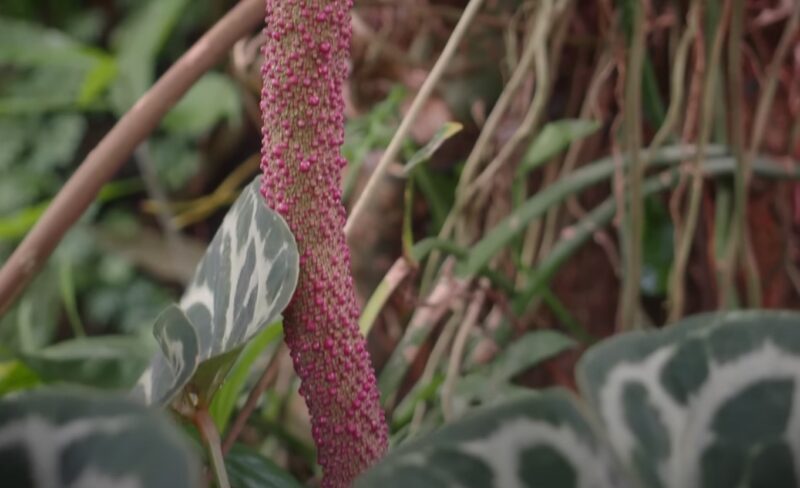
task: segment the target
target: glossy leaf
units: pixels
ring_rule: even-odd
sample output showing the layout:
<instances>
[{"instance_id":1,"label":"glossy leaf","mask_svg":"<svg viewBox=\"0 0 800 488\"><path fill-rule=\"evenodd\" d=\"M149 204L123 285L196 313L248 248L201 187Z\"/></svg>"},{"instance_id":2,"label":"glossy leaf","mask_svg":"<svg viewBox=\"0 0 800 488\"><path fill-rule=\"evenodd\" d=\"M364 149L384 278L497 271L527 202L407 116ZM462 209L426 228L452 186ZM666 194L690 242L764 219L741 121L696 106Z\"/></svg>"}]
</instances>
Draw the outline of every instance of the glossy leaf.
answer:
<instances>
[{"instance_id":1,"label":"glossy leaf","mask_svg":"<svg viewBox=\"0 0 800 488\"><path fill-rule=\"evenodd\" d=\"M190 361L186 354L192 347L191 334L182 332L177 342L171 339L161 341L163 354L158 354L137 386L136 394L142 396L147 402L166 403L185 385L185 371L191 370L192 392L209 402L238 355L238 350L267 325L274 322L288 303L296 286L299 269L299 258L294 238L284 220L266 207L259 193L258 178L244 190L227 215L198 267L194 278L181 299L180 308L184 314L170 313L171 320L181 323L177 327L184 332L187 324L194 332L198 345L196 361ZM170 364L185 367L178 378L170 374ZM181 357L183 362L173 363L170 358Z\"/></svg>"},{"instance_id":2,"label":"glossy leaf","mask_svg":"<svg viewBox=\"0 0 800 488\"><path fill-rule=\"evenodd\" d=\"M162 488L194 488L200 485L200 466L181 433L158 412L120 397L103 395L87 390L51 390L30 392L17 396L0 400L0 477L4 486L39 488L94 487L104 486Z\"/></svg>"}]
</instances>

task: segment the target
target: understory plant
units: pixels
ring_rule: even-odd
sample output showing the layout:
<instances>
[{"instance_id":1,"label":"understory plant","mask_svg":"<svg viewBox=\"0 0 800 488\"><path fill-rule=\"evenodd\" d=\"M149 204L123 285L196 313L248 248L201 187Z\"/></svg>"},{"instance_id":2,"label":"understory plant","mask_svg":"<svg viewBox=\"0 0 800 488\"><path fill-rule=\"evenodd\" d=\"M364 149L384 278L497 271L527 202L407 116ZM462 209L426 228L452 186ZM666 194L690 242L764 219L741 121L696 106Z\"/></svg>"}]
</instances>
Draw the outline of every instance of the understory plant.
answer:
<instances>
[{"instance_id":1,"label":"understory plant","mask_svg":"<svg viewBox=\"0 0 800 488\"><path fill-rule=\"evenodd\" d=\"M74 487L298 487L302 476L327 487L578 487L597 488L790 487L800 485L800 313L760 310L707 313L653 328L639 320L640 271L627 271L622 329L643 328L598 341L558 301L549 283L561 265L614 220L638 222L623 231L623 257L639 266L640 251L624 243L643 234L643 216L625 216L630 206L682 185L685 161L696 161L691 179L698 190L703 177L723 191L726 178L799 179L799 170L755 153L743 164L739 149L708 141L670 140L668 129L646 149L634 120L640 111L626 101L626 152L547 175L540 188L528 195L533 172L550 168L563 151L573 167L583 139L609 130L599 121L571 118L540 125L559 72L548 75L548 46L558 52L573 23L558 19L573 6L562 0L535 1L530 33L511 79L520 85L533 69L535 91L529 115L493 161L480 170L487 149L515 90L498 98L464 167L450 203L425 162L462 125L448 121L416 155L409 143L402 175L405 181L401 256L360 312L346 239L342 186L353 188L362 161L353 161L343 186L344 98L349 66L352 0L256 0L258 16L266 8L261 79L261 175L245 186L217 230L180 300L162 311L152 326L155 347L133 349L120 336L80 336L37 351L9 348L9 355L42 383L90 383L102 387L125 385L121 394L50 386L0 398L0 486L47 488ZM265 349L254 347L284 335L308 412L314 451L268 420L271 411L286 408L297 384L288 374L279 395L267 390L270 370L284 357L276 352L245 401L245 387ZM398 338L377 382L364 337L400 282L421 270L418 307ZM577 389L525 389L518 382L523 372L580 344L587 346L576 368ZM626 80L630 87L658 92L641 58L649 30L661 27L631 1L629 73L643 72ZM613 186L617 177L634 182L630 196L613 194L558 233L558 206L593 185ZM415 190L429 200L441 234L414 242ZM550 329L524 331L524 314L544 300L572 336ZM539 132L502 189L489 184L522 139ZM263 455L270 447L291 443L290 474ZM419 93L430 93L455 45L449 42ZM406 115L381 160L397 159L397 149L414 116ZM471 0L451 38L458 40L482 1ZM486 195L510 188L511 200L507 209ZM685 57L695 31L686 30L675 51ZM220 199L229 204L245 177L240 174ZM541 249L525 245L546 219ZM472 203L506 213L484 217L472 212ZM300 469L293 464L296 445L308 455ZM221 437L234 409L240 412L223 443ZM683 96L673 96L667 119L673 119ZM580 279L599 288L591 269ZM100 351L90 365L79 352ZM248 429L264 434L257 449ZM0 271L0 315L6 305ZM392 450L384 408L391 412ZM621 68L616 52L606 61ZM693 230L680 239L691 245ZM26 257L24 271L36 268Z\"/></svg>"},{"instance_id":2,"label":"understory plant","mask_svg":"<svg viewBox=\"0 0 800 488\"><path fill-rule=\"evenodd\" d=\"M603 341L586 351L576 371L582 399L561 388L536 392L474 412L432 434L402 445L355 484L360 487L400 487L413 486L601 488L796 487L800 476L800 314L790 312L748 311L696 315L657 332L629 332Z\"/></svg>"}]
</instances>

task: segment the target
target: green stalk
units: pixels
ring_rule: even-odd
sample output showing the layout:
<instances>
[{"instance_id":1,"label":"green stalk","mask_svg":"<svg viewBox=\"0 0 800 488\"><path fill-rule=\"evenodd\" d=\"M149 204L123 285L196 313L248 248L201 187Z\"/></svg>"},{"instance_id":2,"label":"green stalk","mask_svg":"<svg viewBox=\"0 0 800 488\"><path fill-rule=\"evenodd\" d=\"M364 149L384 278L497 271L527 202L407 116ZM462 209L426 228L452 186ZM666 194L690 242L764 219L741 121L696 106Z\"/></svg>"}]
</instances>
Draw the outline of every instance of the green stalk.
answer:
<instances>
[{"instance_id":1,"label":"green stalk","mask_svg":"<svg viewBox=\"0 0 800 488\"><path fill-rule=\"evenodd\" d=\"M644 174L644 161L640 159L641 143L641 125L640 121L642 80L642 71L646 41L644 29L645 18L643 5L635 1L631 3L634 11L633 30L630 42L630 50L626 76L624 118L624 137L630 159L626 181L628 212L624 212L625 219L621 231L620 241L623 242L624 262L625 260L620 301L618 312L619 324L622 330L632 330L639 321L638 316L641 271L643 224L643 203L641 186Z\"/></svg>"}]
</instances>

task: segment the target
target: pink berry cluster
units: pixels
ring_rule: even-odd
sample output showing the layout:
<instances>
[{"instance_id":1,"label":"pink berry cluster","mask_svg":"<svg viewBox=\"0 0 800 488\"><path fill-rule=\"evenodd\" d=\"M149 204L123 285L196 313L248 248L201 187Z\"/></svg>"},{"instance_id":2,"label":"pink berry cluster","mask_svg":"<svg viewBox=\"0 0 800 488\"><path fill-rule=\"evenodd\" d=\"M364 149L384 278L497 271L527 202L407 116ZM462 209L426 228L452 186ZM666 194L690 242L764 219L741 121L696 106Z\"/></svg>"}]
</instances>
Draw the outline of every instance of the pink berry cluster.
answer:
<instances>
[{"instance_id":1,"label":"pink berry cluster","mask_svg":"<svg viewBox=\"0 0 800 488\"><path fill-rule=\"evenodd\" d=\"M348 487L355 477L384 454L387 447L387 429L371 362L357 324L359 313L350 266L350 256L343 231L346 213L341 201L341 172L346 163L340 152L344 136L344 104L342 92L347 75L351 33L350 20L351 0L266 0L266 29L261 106L263 121L262 162L263 178L261 190L268 205L285 218L296 238L300 254L300 278L294 297L284 314L284 329L295 367L302 381L300 391L311 413L313 436L318 449L318 461L324 470L323 487Z\"/></svg>"}]
</instances>

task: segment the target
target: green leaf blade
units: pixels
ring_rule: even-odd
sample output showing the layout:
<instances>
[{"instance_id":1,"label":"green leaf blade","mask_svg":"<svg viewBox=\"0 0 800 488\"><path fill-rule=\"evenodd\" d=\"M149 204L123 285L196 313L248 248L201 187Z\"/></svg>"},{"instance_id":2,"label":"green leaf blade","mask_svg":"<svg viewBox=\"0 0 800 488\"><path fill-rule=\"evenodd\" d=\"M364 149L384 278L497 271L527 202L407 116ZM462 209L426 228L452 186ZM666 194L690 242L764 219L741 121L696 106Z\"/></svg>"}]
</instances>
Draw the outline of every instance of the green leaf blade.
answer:
<instances>
[{"instance_id":1,"label":"green leaf blade","mask_svg":"<svg viewBox=\"0 0 800 488\"><path fill-rule=\"evenodd\" d=\"M542 129L529 147L518 169L518 175L524 175L537 168L567 148L574 142L589 136L596 132L601 126L600 122L578 119L567 119L549 123Z\"/></svg>"}]
</instances>

